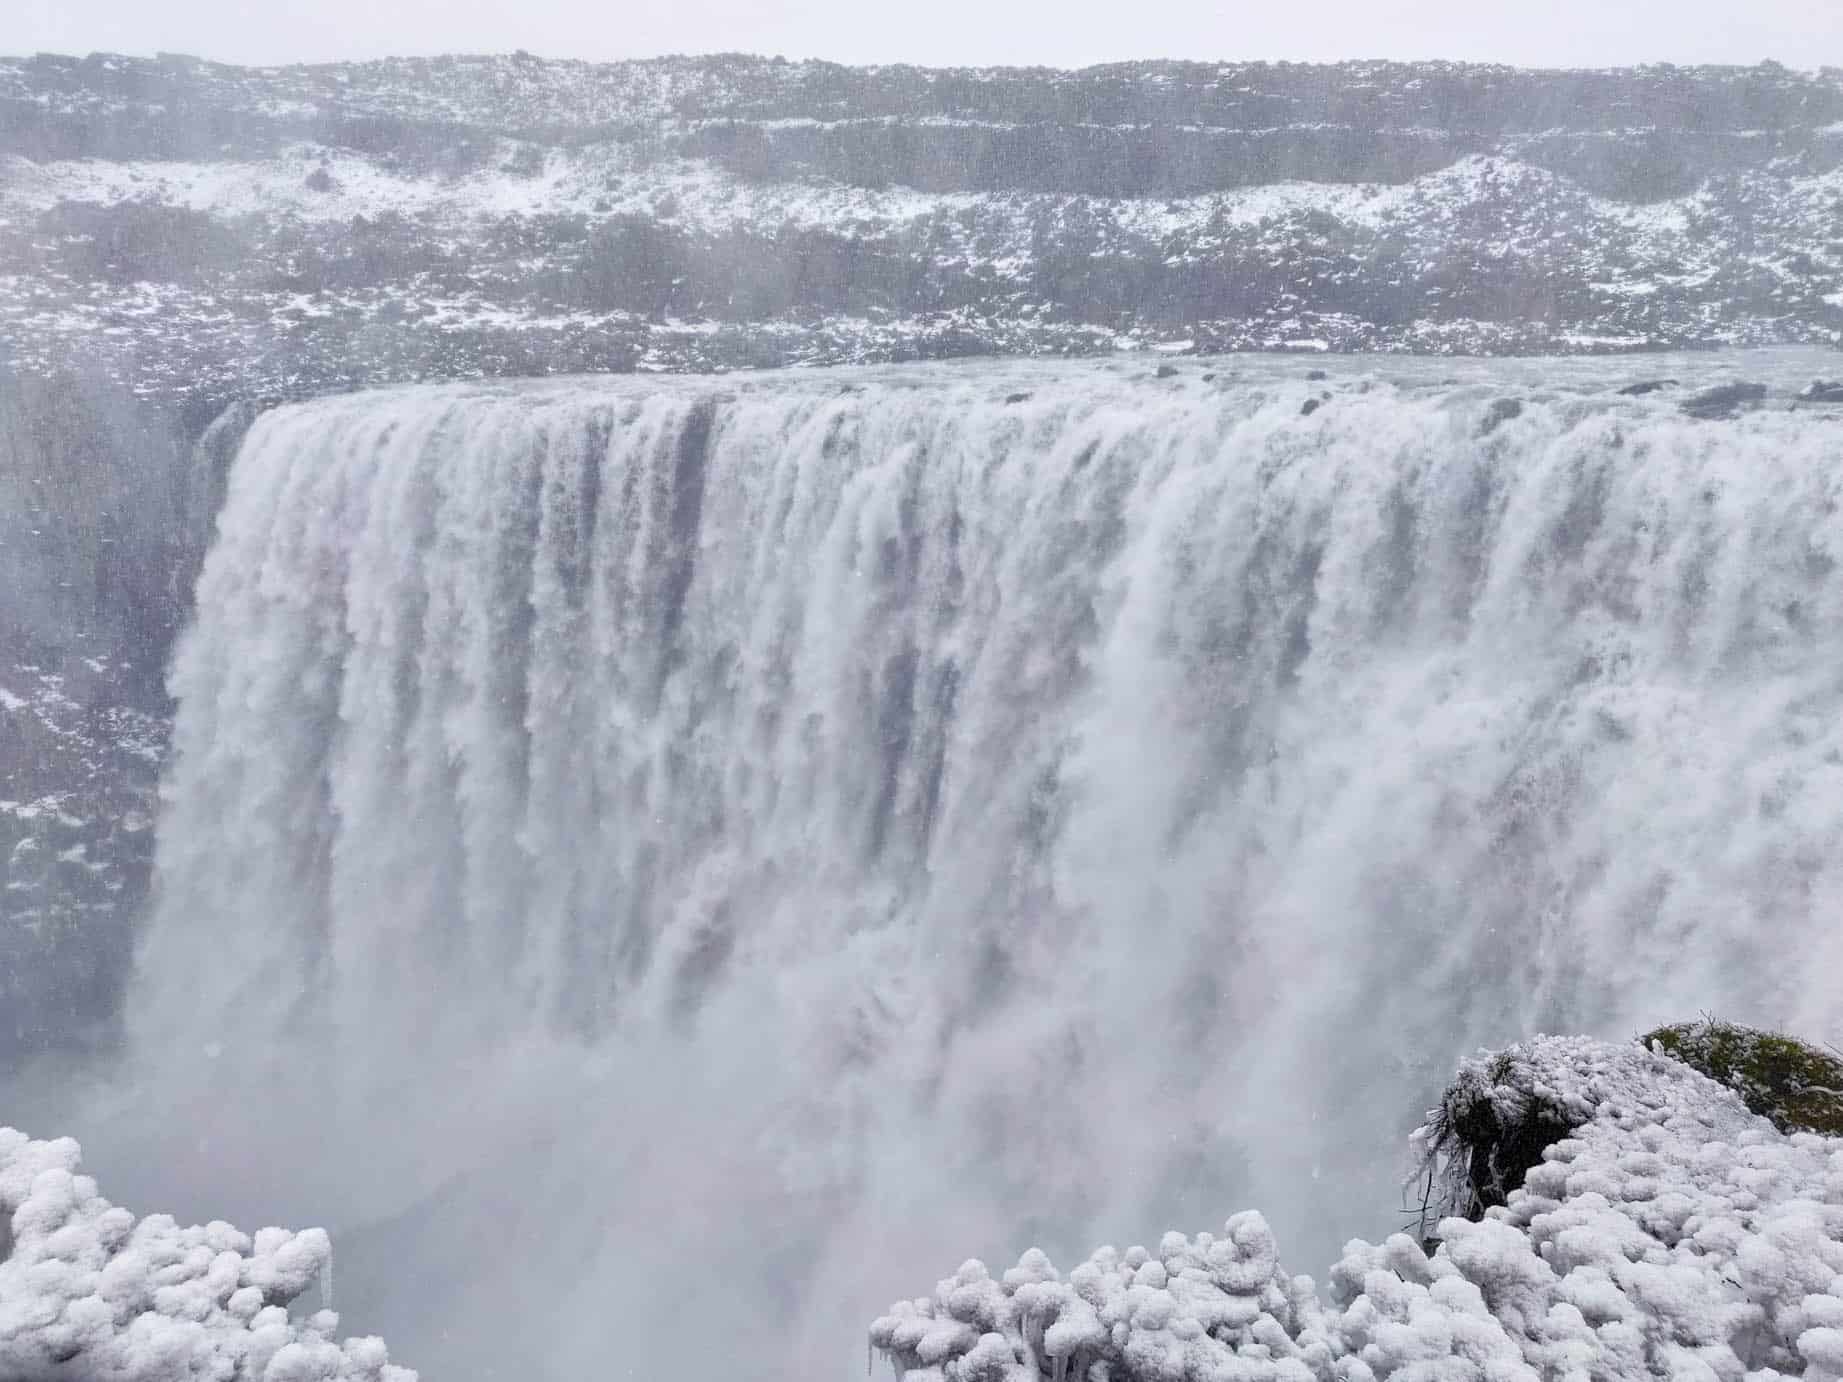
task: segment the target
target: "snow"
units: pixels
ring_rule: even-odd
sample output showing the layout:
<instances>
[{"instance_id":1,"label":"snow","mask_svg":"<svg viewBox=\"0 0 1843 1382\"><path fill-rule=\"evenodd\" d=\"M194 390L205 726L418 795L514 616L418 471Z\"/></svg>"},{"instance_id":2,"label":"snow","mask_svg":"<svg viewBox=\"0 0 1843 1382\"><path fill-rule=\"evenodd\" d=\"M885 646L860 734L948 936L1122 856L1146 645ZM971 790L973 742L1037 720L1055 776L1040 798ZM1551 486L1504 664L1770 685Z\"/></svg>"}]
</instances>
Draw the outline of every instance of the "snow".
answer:
<instances>
[{"instance_id":1,"label":"snow","mask_svg":"<svg viewBox=\"0 0 1843 1382\"><path fill-rule=\"evenodd\" d=\"M1541 1091L1582 1121L1483 1222L1444 1219L1431 1257L1407 1234L1348 1244L1323 1293L1279 1268L1271 1230L1257 1213L1232 1216L1222 1235L1166 1233L1157 1250L1102 1248L1064 1277L1034 1248L998 1281L973 1260L924 1297L899 1303L871 1327L870 1340L910 1381L1033 1382L1040 1374L1098 1382L1375 1382L1399 1375L1399 1382L1549 1382L1649 1378L1702 1382L1843 1377L1843 1140L1778 1132L1730 1092L1658 1052L1574 1038L1540 1038L1504 1053L1518 1077L1487 1084ZM1475 1076L1489 1068L1486 1052L1467 1067Z\"/></svg>"},{"instance_id":2,"label":"snow","mask_svg":"<svg viewBox=\"0 0 1843 1382\"><path fill-rule=\"evenodd\" d=\"M304 139L252 156L191 161L0 158L0 216L20 235L54 207L159 205L208 214L273 272L237 272L203 282L118 283L93 276L71 235L33 243L46 271L0 276L0 360L38 372L77 356L119 373L138 395L170 395L210 385L235 396L317 392L332 375L347 387L355 361L366 383L501 372L511 337L541 361L710 369L749 363L842 363L909 355L911 335L950 325L999 353L1090 354L1105 349L1110 330L1072 320L1034 270L1044 244L1085 247L1092 258L1205 273L1229 264L1304 276L1267 306L1196 321L1136 324L1132 335L1192 340L1198 352L1286 348L1292 338L1343 350L1610 352L1693 341L1741 345L1831 340L1839 263L1822 245L1843 189L1843 169L1812 176L1760 169L1715 177L1690 195L1642 205L1608 198L1518 155L1515 141L1397 185L1290 181L1166 199L1014 190L974 192L850 186L787 164L780 179L742 179L711 159L675 156L617 140L560 146L494 137L471 172L444 173ZM866 325L808 303L771 323L734 319L720 282L699 278L724 257L710 246L735 233L833 236L934 266L973 297L968 306ZM648 320L643 303L603 312L529 290L533 281L568 281L586 229L617 215L636 218L689 245L692 288L673 309L699 319L683 326ZM280 286L297 270L284 248L303 236L330 250L358 231L361 220L386 219L403 242L441 260L461 245L483 246L464 277L408 274L311 294ZM1547 318L1481 319L1428 275L1464 258L1578 284ZM1370 319L1366 303L1396 288L1415 296L1415 311L1385 326ZM764 345L763 332L795 320L810 328ZM504 236L524 247L516 255L490 248Z\"/></svg>"},{"instance_id":3,"label":"snow","mask_svg":"<svg viewBox=\"0 0 1843 1382\"><path fill-rule=\"evenodd\" d=\"M100 1197L94 1179L78 1173L80 1150L74 1140L36 1141L11 1128L0 1128L0 1213L10 1217L10 1232L0 1237L0 1378L83 1376L130 1382L255 1379L265 1382L415 1382L416 1373L390 1364L382 1341L367 1336L335 1341L339 1317L328 1309L294 1322L285 1309L328 1271L332 1250L325 1231L263 1228L252 1238L224 1222L182 1228L168 1215L135 1216Z\"/></svg>"},{"instance_id":4,"label":"snow","mask_svg":"<svg viewBox=\"0 0 1843 1382\"><path fill-rule=\"evenodd\" d=\"M1644 347L1648 342L1646 337L1638 335L1615 335L1598 333L1566 332L1557 338L1560 343L1574 348L1585 349L1634 350Z\"/></svg>"},{"instance_id":5,"label":"snow","mask_svg":"<svg viewBox=\"0 0 1843 1382\"><path fill-rule=\"evenodd\" d=\"M1287 181L1196 196L1128 198L923 191L905 187L866 188L818 178L771 182L741 179L703 158L667 158L645 163L626 145L611 143L547 150L535 170L514 165L515 142L502 139L500 164L458 176L411 175L348 150L300 142L267 159L198 162L71 160L37 163L15 156L0 159L0 209L14 216L44 211L62 201L98 204L147 201L229 217L277 215L327 223L391 214L451 224L510 216L639 214L712 232L739 225L777 222L792 227L887 233L920 219L978 214L1021 248L1028 245L1031 206L1038 203L1082 204L1121 233L1154 242L1202 232L1213 222L1239 229L1316 214L1370 234L1436 206L1450 214L1485 201L1517 199L1536 209L1566 207L1646 241L1672 242L1692 236L1697 212L1708 209L1707 189L1673 200L1637 205L1589 195L1564 178L1511 157L1472 154L1432 173L1398 184ZM1825 211L1843 188L1843 173L1784 180L1783 196L1813 212ZM315 191L307 179L324 169L331 187Z\"/></svg>"},{"instance_id":6,"label":"snow","mask_svg":"<svg viewBox=\"0 0 1843 1382\"><path fill-rule=\"evenodd\" d=\"M0 205L13 213L42 211L64 200L95 204L146 201L225 216L284 215L307 221L339 222L391 214L450 223L505 216L655 214L659 203L675 199L682 209L662 219L715 229L773 218L796 226L899 225L922 215L965 210L983 200L972 194L925 194L902 188L875 190L818 180L764 185L737 179L704 159L668 159L642 167L623 145L600 145L546 153L540 168L529 172L500 165L459 176L410 175L348 151L300 143L269 159L209 162L68 160L35 164L17 157L0 160ZM332 182L324 191L310 186L307 179L323 169Z\"/></svg>"},{"instance_id":7,"label":"snow","mask_svg":"<svg viewBox=\"0 0 1843 1382\"><path fill-rule=\"evenodd\" d=\"M10 713L16 713L26 707L28 703L25 699L0 686L0 708Z\"/></svg>"}]
</instances>

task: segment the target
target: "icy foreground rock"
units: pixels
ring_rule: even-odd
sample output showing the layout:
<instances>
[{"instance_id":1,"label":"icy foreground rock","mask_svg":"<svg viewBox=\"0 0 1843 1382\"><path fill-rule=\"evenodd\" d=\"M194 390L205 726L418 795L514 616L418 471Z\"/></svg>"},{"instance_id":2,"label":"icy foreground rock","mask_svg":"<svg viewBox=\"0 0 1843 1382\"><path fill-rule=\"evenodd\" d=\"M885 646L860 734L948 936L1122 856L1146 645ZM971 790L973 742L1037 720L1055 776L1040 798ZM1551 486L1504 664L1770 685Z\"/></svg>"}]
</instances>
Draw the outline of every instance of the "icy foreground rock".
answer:
<instances>
[{"instance_id":1,"label":"icy foreground rock","mask_svg":"<svg viewBox=\"0 0 1843 1382\"><path fill-rule=\"evenodd\" d=\"M331 1247L324 1230L259 1229L254 1238L220 1221L182 1228L167 1214L137 1218L99 1196L94 1179L78 1173L80 1149L74 1140L37 1141L0 1126L0 1380L38 1382L42 1379L107 1379L111 1382L255 1382L415 1382L415 1372L388 1364L384 1342L372 1336L334 1341L339 1317L329 1309L292 1321L286 1309L329 1269Z\"/></svg>"},{"instance_id":2,"label":"icy foreground rock","mask_svg":"<svg viewBox=\"0 0 1843 1382\"><path fill-rule=\"evenodd\" d=\"M872 1326L870 1340L910 1382L1033 1382L1039 1375L1096 1382L1461 1382L1581 1382L1640 1377L1706 1382L1798 1376L1825 1382L1843 1377L1843 1139L1780 1133L1723 1087L1658 1052L1581 1039L1542 1038L1468 1063L1459 1079L1497 1090L1506 1127L1527 1115L1532 1098L1577 1124L1482 1221L1443 1219L1432 1257L1409 1235L1347 1245L1322 1297L1310 1278L1283 1272L1268 1225L1254 1212L1231 1217L1222 1236L1166 1234L1155 1250L1102 1248L1064 1277L1035 1249L999 1279L971 1260L926 1297L900 1303Z\"/></svg>"}]
</instances>

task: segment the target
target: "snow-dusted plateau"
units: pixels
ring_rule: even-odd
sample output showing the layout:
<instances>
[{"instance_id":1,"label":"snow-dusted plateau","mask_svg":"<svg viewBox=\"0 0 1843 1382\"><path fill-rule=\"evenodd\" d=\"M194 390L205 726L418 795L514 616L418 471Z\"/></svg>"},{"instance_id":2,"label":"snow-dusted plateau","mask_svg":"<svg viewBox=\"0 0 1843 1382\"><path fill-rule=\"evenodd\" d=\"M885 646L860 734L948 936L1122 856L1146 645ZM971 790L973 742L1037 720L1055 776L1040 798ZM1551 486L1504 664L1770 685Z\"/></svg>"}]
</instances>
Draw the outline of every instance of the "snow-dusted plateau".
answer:
<instances>
[{"instance_id":1,"label":"snow-dusted plateau","mask_svg":"<svg viewBox=\"0 0 1843 1382\"><path fill-rule=\"evenodd\" d=\"M237 398L466 375L881 361L986 353L1087 354L1134 347L1524 353L1835 341L1843 324L1843 73L1801 74L1775 67L1542 73L1441 63L1310 66L1144 62L1078 71L865 69L732 56L599 65L515 56L249 69L182 58L0 59L0 358L37 368L90 360L144 394Z\"/></svg>"}]
</instances>

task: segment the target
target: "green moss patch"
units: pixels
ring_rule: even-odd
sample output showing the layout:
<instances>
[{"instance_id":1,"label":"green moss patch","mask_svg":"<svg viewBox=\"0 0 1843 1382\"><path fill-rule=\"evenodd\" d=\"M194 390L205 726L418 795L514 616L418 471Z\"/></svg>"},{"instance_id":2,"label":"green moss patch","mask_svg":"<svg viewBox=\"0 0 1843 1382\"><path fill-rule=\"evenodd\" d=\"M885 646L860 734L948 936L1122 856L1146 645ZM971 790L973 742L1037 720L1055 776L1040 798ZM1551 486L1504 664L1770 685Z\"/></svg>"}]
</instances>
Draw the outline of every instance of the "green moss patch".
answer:
<instances>
[{"instance_id":1,"label":"green moss patch","mask_svg":"<svg viewBox=\"0 0 1843 1382\"><path fill-rule=\"evenodd\" d=\"M1697 1022L1660 1027L1641 1036L1641 1043L1677 1059L1738 1093L1752 1112L1769 1118L1781 1132L1808 1131L1843 1137L1843 1057L1782 1034L1705 1019Z\"/></svg>"}]
</instances>

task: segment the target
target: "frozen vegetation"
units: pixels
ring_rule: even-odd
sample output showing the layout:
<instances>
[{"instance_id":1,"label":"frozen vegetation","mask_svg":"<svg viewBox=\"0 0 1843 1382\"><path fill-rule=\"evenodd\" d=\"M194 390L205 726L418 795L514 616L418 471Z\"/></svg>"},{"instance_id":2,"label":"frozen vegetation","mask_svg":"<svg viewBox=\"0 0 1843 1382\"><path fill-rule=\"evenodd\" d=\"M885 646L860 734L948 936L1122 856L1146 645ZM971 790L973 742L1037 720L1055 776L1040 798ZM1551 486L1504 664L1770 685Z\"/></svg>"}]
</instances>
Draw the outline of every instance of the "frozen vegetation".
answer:
<instances>
[{"instance_id":1,"label":"frozen vegetation","mask_svg":"<svg viewBox=\"0 0 1843 1382\"><path fill-rule=\"evenodd\" d=\"M330 1291L331 1249L325 1231L264 1228L252 1236L220 1221L184 1228L164 1213L138 1217L101 1197L94 1179L79 1172L79 1147L71 1138L39 1142L0 1126L0 1376L11 1382L103 1382L415 1382L415 1372L388 1364L385 1343L374 1337L337 1338L339 1316L328 1308L292 1319L288 1307L311 1290Z\"/></svg>"},{"instance_id":2,"label":"frozen vegetation","mask_svg":"<svg viewBox=\"0 0 1843 1382\"><path fill-rule=\"evenodd\" d=\"M1354 1239L1331 1270L1326 1291L1280 1267L1273 1234L1258 1212L1234 1214L1220 1235L1167 1233L1155 1249L1102 1247L1065 1275L1034 1249L999 1277L970 1260L926 1296L898 1303L872 1326L870 1340L909 1382L1035 1382L1039 1376L1107 1382L1593 1382L1620 1377L1716 1382L1799 1377L1824 1382L1843 1376L1843 1140L1776 1125L1749 1111L1737 1094L1652 1047L1567 1038L1540 1038L1469 1062L1414 1139L1427 1167L1429 1203L1479 1206L1478 1172L1499 1173L1494 1154L1538 1126L1557 1134L1500 1204L1440 1219L1431 1239L1398 1232L1380 1245ZM1491 1128L1496 1146L1467 1141L1460 1127Z\"/></svg>"}]
</instances>

